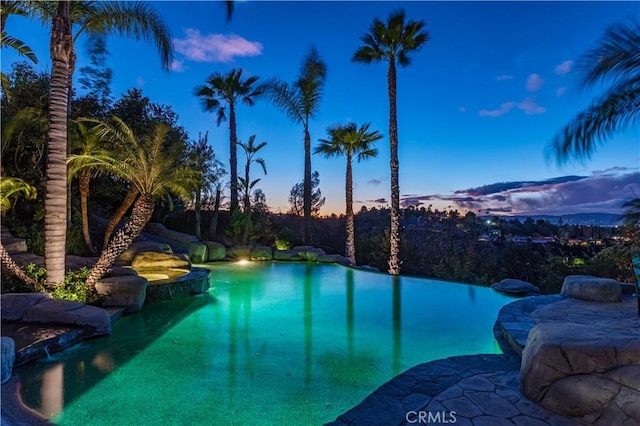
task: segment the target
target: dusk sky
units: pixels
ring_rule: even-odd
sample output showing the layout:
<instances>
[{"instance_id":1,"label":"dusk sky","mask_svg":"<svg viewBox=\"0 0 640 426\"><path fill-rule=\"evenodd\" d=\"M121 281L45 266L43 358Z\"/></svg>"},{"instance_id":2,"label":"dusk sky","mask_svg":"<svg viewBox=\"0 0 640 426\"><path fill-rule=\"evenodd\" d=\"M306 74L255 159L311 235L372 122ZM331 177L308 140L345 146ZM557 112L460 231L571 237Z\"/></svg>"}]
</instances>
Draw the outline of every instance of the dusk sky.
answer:
<instances>
[{"instance_id":1,"label":"dusk sky","mask_svg":"<svg viewBox=\"0 0 640 426\"><path fill-rule=\"evenodd\" d=\"M128 89L139 88L154 102L171 105L193 140L206 131L219 159L228 166L228 125L215 126L215 115L204 112L192 90L211 74L242 67L244 76L257 75L263 80L277 76L291 83L298 75L301 59L314 45L328 66L327 81L319 113L311 124L312 145L326 136L326 127L335 124L368 122L385 137L377 142L379 157L354 165L354 209L385 205L390 197L386 63L368 65L350 62L354 52L361 46L360 38L376 17L385 20L390 12L404 7L408 19L425 20L430 39L422 49L411 56L411 66L398 69L398 115L401 203L486 212L517 214L561 214L581 212L619 212L622 202L640 195L640 137L636 128L609 140L587 161L559 166L545 158L545 146L562 126L604 91L600 88L586 92L578 91L574 61L596 41L609 24L640 14L638 2L237 2L232 22L226 22L224 4L219 2L153 2L171 29L176 55L172 72L163 71L153 45L110 36L108 65L113 69L112 95L117 98ZM265 193L269 205L274 212L289 210L287 199L291 187L303 177L303 129L264 99L257 100L255 107L238 107L238 138L246 142L250 135L269 143L262 151L268 173L258 185ZM320 214L344 213L344 158L325 159L314 154L311 168L320 172L320 187L327 202ZM20 17L10 16L6 30L29 45L40 59L35 69L49 72L51 64L48 49L50 28ZM7 72L17 56L9 50L2 50L2 70ZM78 41L78 69L88 64L83 41ZM239 150L239 166L245 161ZM255 177L262 173L256 166Z\"/></svg>"}]
</instances>

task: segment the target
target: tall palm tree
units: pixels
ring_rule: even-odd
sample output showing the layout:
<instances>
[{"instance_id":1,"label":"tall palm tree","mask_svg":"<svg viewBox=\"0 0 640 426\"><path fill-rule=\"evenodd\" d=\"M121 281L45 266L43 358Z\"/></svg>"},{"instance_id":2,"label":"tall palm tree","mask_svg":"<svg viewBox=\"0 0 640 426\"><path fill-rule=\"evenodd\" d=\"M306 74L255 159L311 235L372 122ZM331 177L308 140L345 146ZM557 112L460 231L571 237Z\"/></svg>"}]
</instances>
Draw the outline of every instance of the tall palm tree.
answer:
<instances>
[{"instance_id":1,"label":"tall palm tree","mask_svg":"<svg viewBox=\"0 0 640 426\"><path fill-rule=\"evenodd\" d=\"M353 186L352 163L354 155L359 161L377 156L378 150L372 147L372 143L382 138L382 136L377 130L369 132L370 123L362 125L359 129L355 123L350 123L346 125L338 125L327 128L327 133L330 139L319 139L321 145L317 146L314 153L319 153L328 158L333 156L344 155L346 158L346 173L345 184L346 206L346 224L347 238L345 250L345 255L351 265L355 265L356 261L355 254L355 238L353 204Z\"/></svg>"},{"instance_id":2,"label":"tall palm tree","mask_svg":"<svg viewBox=\"0 0 640 426\"><path fill-rule=\"evenodd\" d=\"M230 153L230 188L231 192L230 207L232 212L238 208L237 142L236 109L240 101L249 106L254 106L254 99L262 94L262 88L254 86L260 77L255 76L242 80L242 69L235 69L224 75L220 73L213 73L207 79L205 85L199 85L194 90L194 95L200 98L203 109L208 112L217 113L217 126L227 119L226 111L227 107L229 111Z\"/></svg>"},{"instance_id":3,"label":"tall palm tree","mask_svg":"<svg viewBox=\"0 0 640 426\"><path fill-rule=\"evenodd\" d=\"M618 22L608 27L598 42L577 61L576 69L580 72L581 78L580 87L589 88L600 83L609 83L610 87L598 100L577 115L562 129L555 135L548 148L548 152L560 165L572 158L583 160L589 159L599 145L616 133L628 128L638 128L640 121L640 22L636 19L626 22Z\"/></svg>"},{"instance_id":4,"label":"tall palm tree","mask_svg":"<svg viewBox=\"0 0 640 426\"><path fill-rule=\"evenodd\" d=\"M405 12L401 10L389 15L386 24L376 18L367 33L360 37L365 46L360 47L353 56L352 61L370 64L374 62L388 61L388 69L387 76L389 103L389 128L391 183L391 216L389 273L395 275L400 274L399 251L400 246L399 223L399 168L396 100L396 63L403 67L410 65L409 54L419 50L429 39L429 35L426 31L422 31L425 25L424 21L405 21Z\"/></svg>"},{"instance_id":5,"label":"tall palm tree","mask_svg":"<svg viewBox=\"0 0 640 426\"><path fill-rule=\"evenodd\" d=\"M12 199L22 194L26 199L33 199L37 196L36 189L22 180L17 178L5 177L0 177L0 212L3 216L13 206ZM23 270L18 266L0 242L0 258L2 267L35 289L38 283L32 278L25 274Z\"/></svg>"},{"instance_id":6,"label":"tall palm tree","mask_svg":"<svg viewBox=\"0 0 640 426\"><path fill-rule=\"evenodd\" d=\"M140 233L152 216L156 198L172 193L187 199L199 180L199 174L194 170L180 165L179 160L166 149L166 139L171 127L159 123L155 124L149 137L139 141L128 126L120 119L114 118L114 126L96 121L96 127L102 138L109 138L121 153L120 158L95 159L94 163L130 181L140 194L134 204L132 214L123 227L117 231L91 271L85 284L91 291L95 286L96 282L100 279Z\"/></svg>"},{"instance_id":7,"label":"tall palm tree","mask_svg":"<svg viewBox=\"0 0 640 426\"><path fill-rule=\"evenodd\" d=\"M92 128L88 129L83 122L78 120L73 122L74 132L71 133L71 150L73 153L67 158L68 176L69 181L75 177L78 178L80 198L80 204L82 223L82 231L86 248L91 255L97 254L92 244L89 230L88 209L87 205L90 188L90 179L105 171L105 169L96 166L115 157L116 153L108 149L97 128Z\"/></svg>"},{"instance_id":8,"label":"tall palm tree","mask_svg":"<svg viewBox=\"0 0 640 426\"><path fill-rule=\"evenodd\" d=\"M247 244L249 230L251 226L251 212L250 197L251 191L260 180L258 179L251 181L250 178L250 168L252 163L256 163L260 165L265 175L267 174L266 164L264 159L261 157L254 158L255 155L263 148L267 145L267 142L262 142L256 145L255 142L256 135L252 135L246 144L238 140L238 144L241 146L245 153L246 158L245 169L245 174L244 178L240 178L241 187L243 188L244 201L243 205L245 217L245 227L243 235L243 244Z\"/></svg>"},{"instance_id":9,"label":"tall palm tree","mask_svg":"<svg viewBox=\"0 0 640 426\"><path fill-rule=\"evenodd\" d=\"M312 211L311 207L312 191L311 181L312 177L311 164L311 139L309 131L309 122L318 112L326 77L327 67L315 48L311 49L303 59L298 79L292 85L276 78L266 84L266 93L273 103L294 121L303 125L304 131L304 148L305 152L304 163L304 190L303 199L304 221L304 240L307 244L311 243L311 217Z\"/></svg>"}]
</instances>

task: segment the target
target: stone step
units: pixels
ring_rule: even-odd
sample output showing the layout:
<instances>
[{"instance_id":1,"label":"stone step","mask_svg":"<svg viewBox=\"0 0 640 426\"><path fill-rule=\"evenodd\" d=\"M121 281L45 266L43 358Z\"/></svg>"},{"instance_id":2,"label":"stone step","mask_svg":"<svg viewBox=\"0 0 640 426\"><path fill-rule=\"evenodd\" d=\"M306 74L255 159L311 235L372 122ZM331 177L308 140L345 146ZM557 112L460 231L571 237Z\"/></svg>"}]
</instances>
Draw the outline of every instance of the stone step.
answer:
<instances>
[{"instance_id":1,"label":"stone step","mask_svg":"<svg viewBox=\"0 0 640 426\"><path fill-rule=\"evenodd\" d=\"M6 251L11 254L15 253L26 252L27 248L26 241L22 239L12 238L8 239L2 238L2 244Z\"/></svg>"},{"instance_id":2,"label":"stone step","mask_svg":"<svg viewBox=\"0 0 640 426\"><path fill-rule=\"evenodd\" d=\"M106 310L110 317L112 326L119 318L120 318L125 311L125 307L116 306L110 307L104 308L104 310Z\"/></svg>"},{"instance_id":3,"label":"stone step","mask_svg":"<svg viewBox=\"0 0 640 426\"><path fill-rule=\"evenodd\" d=\"M50 358L53 353L61 351L81 341L84 334L84 330L79 328L60 326L17 323L2 323L2 335L10 337L15 340L16 352L15 365L18 366L36 359L45 357Z\"/></svg>"}]
</instances>

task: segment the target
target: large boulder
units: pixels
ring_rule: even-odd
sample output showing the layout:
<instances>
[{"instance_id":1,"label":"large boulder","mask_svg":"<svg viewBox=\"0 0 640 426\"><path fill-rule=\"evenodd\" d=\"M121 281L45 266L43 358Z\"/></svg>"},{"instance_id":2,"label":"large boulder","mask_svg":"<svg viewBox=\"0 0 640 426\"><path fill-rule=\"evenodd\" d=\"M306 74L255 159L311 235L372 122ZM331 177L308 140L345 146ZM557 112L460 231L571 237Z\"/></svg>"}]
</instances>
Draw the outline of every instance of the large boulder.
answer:
<instances>
[{"instance_id":1,"label":"large boulder","mask_svg":"<svg viewBox=\"0 0 640 426\"><path fill-rule=\"evenodd\" d=\"M274 260L285 261L295 261L302 260L302 258L298 256L298 252L297 251L289 250L276 250L273 252L273 256Z\"/></svg>"},{"instance_id":2,"label":"large boulder","mask_svg":"<svg viewBox=\"0 0 640 426\"><path fill-rule=\"evenodd\" d=\"M561 294L567 297L571 297L583 300L603 302L620 302L622 299L622 291L619 282L613 279L604 278L600 278L592 276L582 275L571 275L565 277L561 291Z\"/></svg>"},{"instance_id":3,"label":"large boulder","mask_svg":"<svg viewBox=\"0 0 640 426\"><path fill-rule=\"evenodd\" d=\"M0 295L0 312L2 321L19 321L34 305L47 300L52 300L50 296L46 293L8 293Z\"/></svg>"},{"instance_id":4,"label":"large boulder","mask_svg":"<svg viewBox=\"0 0 640 426\"><path fill-rule=\"evenodd\" d=\"M317 261L321 263L336 263L342 265L349 265L349 263L348 259L341 255L322 255L318 257Z\"/></svg>"},{"instance_id":5,"label":"large boulder","mask_svg":"<svg viewBox=\"0 0 640 426\"><path fill-rule=\"evenodd\" d=\"M324 250L310 246L295 246L292 250L297 253L300 258L309 262L318 262L320 257L326 255Z\"/></svg>"},{"instance_id":6,"label":"large boulder","mask_svg":"<svg viewBox=\"0 0 640 426\"><path fill-rule=\"evenodd\" d=\"M264 261L271 261L273 258L273 253L271 247L265 246L256 246L251 252L251 260Z\"/></svg>"},{"instance_id":7,"label":"large boulder","mask_svg":"<svg viewBox=\"0 0 640 426\"><path fill-rule=\"evenodd\" d=\"M561 415L574 418L587 424L640 424L640 418L640 365L640 342L637 323L631 327L612 321L606 324L602 322L596 325L551 322L538 324L531 330L522 355L522 362L520 374L522 394L547 409Z\"/></svg>"},{"instance_id":8,"label":"large boulder","mask_svg":"<svg viewBox=\"0 0 640 426\"><path fill-rule=\"evenodd\" d=\"M202 242L188 242L189 252L189 258L192 263L202 264L206 262L208 258L207 255L207 247L206 243Z\"/></svg>"},{"instance_id":9,"label":"large boulder","mask_svg":"<svg viewBox=\"0 0 640 426\"><path fill-rule=\"evenodd\" d=\"M207 248L207 261L217 261L224 260L227 255L227 251L224 245L216 242L209 241L205 241Z\"/></svg>"},{"instance_id":10,"label":"large boulder","mask_svg":"<svg viewBox=\"0 0 640 426\"><path fill-rule=\"evenodd\" d=\"M191 266L191 262L183 256L178 254L148 252L146 253L138 253L133 260L131 265L135 268L147 269L152 268L188 268Z\"/></svg>"},{"instance_id":11,"label":"large boulder","mask_svg":"<svg viewBox=\"0 0 640 426\"><path fill-rule=\"evenodd\" d=\"M237 245L231 247L227 249L227 257L232 260L249 260L251 257L251 252L253 247L249 245Z\"/></svg>"},{"instance_id":12,"label":"large boulder","mask_svg":"<svg viewBox=\"0 0 640 426\"><path fill-rule=\"evenodd\" d=\"M107 307L119 306L125 308L125 312L132 312L139 311L143 306L146 296L146 291L148 283L145 278L135 275L125 275L101 279L95 286L96 290L102 297L102 306Z\"/></svg>"},{"instance_id":13,"label":"large boulder","mask_svg":"<svg viewBox=\"0 0 640 426\"><path fill-rule=\"evenodd\" d=\"M0 353L1 358L0 371L0 383L3 384L10 379L15 360L16 352L14 339L4 336L0 338Z\"/></svg>"},{"instance_id":14,"label":"large boulder","mask_svg":"<svg viewBox=\"0 0 640 426\"><path fill-rule=\"evenodd\" d=\"M491 288L497 291L509 294L518 295L540 294L540 289L532 284L528 282L516 279L504 279L497 283L492 284Z\"/></svg>"},{"instance_id":15,"label":"large boulder","mask_svg":"<svg viewBox=\"0 0 640 426\"><path fill-rule=\"evenodd\" d=\"M118 263L123 264L130 265L133 260L138 253L146 252L167 253L172 253L172 249L168 244L152 241L138 241L132 243L118 258Z\"/></svg>"},{"instance_id":16,"label":"large boulder","mask_svg":"<svg viewBox=\"0 0 640 426\"><path fill-rule=\"evenodd\" d=\"M45 300L31 307L22 318L22 321L27 322L45 324L58 324L73 325L85 329L87 336L93 336L111 333L111 320L106 310L97 307L85 305L79 302L60 300Z\"/></svg>"}]
</instances>

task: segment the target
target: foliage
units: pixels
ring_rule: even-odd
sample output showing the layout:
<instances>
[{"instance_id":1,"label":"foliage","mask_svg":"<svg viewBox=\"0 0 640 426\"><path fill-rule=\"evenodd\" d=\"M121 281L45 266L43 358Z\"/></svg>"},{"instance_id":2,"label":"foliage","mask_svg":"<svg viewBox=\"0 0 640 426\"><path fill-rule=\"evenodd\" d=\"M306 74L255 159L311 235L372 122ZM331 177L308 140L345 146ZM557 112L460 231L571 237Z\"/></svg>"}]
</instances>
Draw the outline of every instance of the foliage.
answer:
<instances>
[{"instance_id":1,"label":"foliage","mask_svg":"<svg viewBox=\"0 0 640 426\"><path fill-rule=\"evenodd\" d=\"M277 250L287 250L292 249L293 245L289 240L286 234L278 234L280 235L276 236L275 242L275 246Z\"/></svg>"},{"instance_id":2,"label":"foliage","mask_svg":"<svg viewBox=\"0 0 640 426\"><path fill-rule=\"evenodd\" d=\"M304 181L300 181L292 187L288 200L291 207L290 213L297 215L303 215L304 191ZM325 200L319 187L320 181L319 176L319 172L315 171L312 173L311 184L312 193L311 200L311 209L312 215L316 215L325 203Z\"/></svg>"},{"instance_id":3,"label":"foliage","mask_svg":"<svg viewBox=\"0 0 640 426\"><path fill-rule=\"evenodd\" d=\"M88 44L89 61L91 65L82 67L78 70L81 75L78 81L81 87L88 92L88 96L96 99L103 110L106 110L112 101L110 84L113 76L113 72L111 68L107 67L106 60L109 53L106 47L106 42L104 37L98 36L89 37Z\"/></svg>"}]
</instances>

